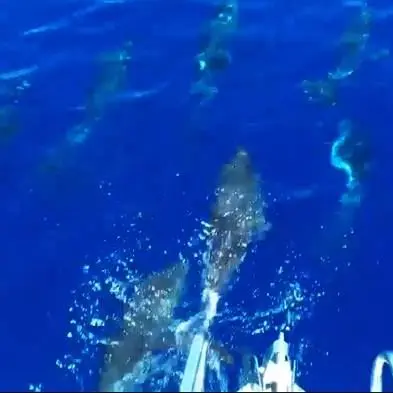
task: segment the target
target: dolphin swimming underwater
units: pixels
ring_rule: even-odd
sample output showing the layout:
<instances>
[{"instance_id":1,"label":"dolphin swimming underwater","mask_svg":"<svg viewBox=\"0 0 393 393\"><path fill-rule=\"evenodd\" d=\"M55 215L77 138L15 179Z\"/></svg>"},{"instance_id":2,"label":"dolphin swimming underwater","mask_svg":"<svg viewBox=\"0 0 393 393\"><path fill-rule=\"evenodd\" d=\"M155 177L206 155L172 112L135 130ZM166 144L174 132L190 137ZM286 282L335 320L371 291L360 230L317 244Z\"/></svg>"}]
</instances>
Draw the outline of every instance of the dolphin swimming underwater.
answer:
<instances>
[{"instance_id":1,"label":"dolphin swimming underwater","mask_svg":"<svg viewBox=\"0 0 393 393\"><path fill-rule=\"evenodd\" d=\"M125 391L127 381L123 379L127 375L131 375L137 365L150 351L167 349L175 345L174 334L170 328L173 323L174 310L179 301L188 269L188 264L180 262L161 272L151 274L135 288L135 292L130 301L125 304L123 326L118 339L112 341L108 348L105 361L104 369L100 377L99 391Z\"/></svg>"},{"instance_id":2,"label":"dolphin swimming underwater","mask_svg":"<svg viewBox=\"0 0 393 393\"><path fill-rule=\"evenodd\" d=\"M156 366L155 361L151 355L151 351L165 351L171 348L176 348L180 350L187 350L193 337L193 331L185 332L179 337L176 328L177 323L174 318L174 310L180 301L189 267L187 263L179 262L163 271L150 275L135 288L135 293L125 306L123 324L123 328L118 338L112 341L108 348L103 371L100 376L99 391L136 391L138 384L146 375L145 368L151 369ZM219 342L211 342L211 349L224 362L230 365L233 361L231 356Z\"/></svg>"},{"instance_id":3,"label":"dolphin swimming underwater","mask_svg":"<svg viewBox=\"0 0 393 393\"><path fill-rule=\"evenodd\" d=\"M265 218L264 212L265 204L260 189L259 176L253 171L248 153L240 149L230 163L223 166L220 178L219 185L216 190L216 199L212 213L208 250L205 260L204 285L205 289L221 294L230 279L233 272L242 262L246 254L248 245L257 237L261 238L270 227Z\"/></svg>"}]
</instances>

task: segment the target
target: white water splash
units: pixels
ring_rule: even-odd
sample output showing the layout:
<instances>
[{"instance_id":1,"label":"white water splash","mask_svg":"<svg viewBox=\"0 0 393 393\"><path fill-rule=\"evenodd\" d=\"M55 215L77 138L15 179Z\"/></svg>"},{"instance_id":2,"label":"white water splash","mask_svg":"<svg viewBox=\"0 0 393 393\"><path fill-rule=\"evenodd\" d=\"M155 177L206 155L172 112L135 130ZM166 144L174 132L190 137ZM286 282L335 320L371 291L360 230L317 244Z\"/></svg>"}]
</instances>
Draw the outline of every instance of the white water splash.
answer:
<instances>
[{"instance_id":1,"label":"white water splash","mask_svg":"<svg viewBox=\"0 0 393 393\"><path fill-rule=\"evenodd\" d=\"M151 248L150 239L138 231L138 223L130 224L135 237L135 249L118 251L105 258L98 259L95 263L85 264L82 269L84 279L79 288L74 291L72 304L69 309L70 315L70 328L65 334L74 348L76 343L81 348L77 357L75 352L65 354L57 360L57 366L76 381L83 379L82 375L96 375L97 362L102 363L100 348L109 342L107 332L119 328L121 321L120 316L109 313L105 306L105 298L122 304L127 300L127 288L137 286L141 277L137 272L135 260L138 253ZM264 307L251 312L249 307L241 304L236 307L224 301L218 311L218 295L203 293L208 300L207 312L210 321L214 319L214 324L229 326L235 336L239 331L250 336L283 329L291 330L302 320L309 316L317 301L324 293L317 282L311 284L305 275L293 273L292 265L287 261L277 269L276 275L266 291L254 290L253 298L264 300ZM140 373L141 386L149 381L149 391L161 390L164 383L171 384L175 379L180 381L184 360L171 351L171 355L158 357L154 354L144 360ZM202 224L189 240L180 247L185 255L202 265L201 259L206 246L206 237L208 229ZM186 322L174 323L179 330L189 331L191 319ZM217 375L221 373L218 365L211 359L210 370ZM172 381L162 381L161 385L156 381L162 377L163 373ZM266 297L271 305L266 308ZM147 363L156 365L147 369ZM141 220L144 215L139 215L137 220ZM224 378L220 383L225 384ZM154 375L161 375L155 379ZM184 301L183 306L188 305Z\"/></svg>"}]
</instances>

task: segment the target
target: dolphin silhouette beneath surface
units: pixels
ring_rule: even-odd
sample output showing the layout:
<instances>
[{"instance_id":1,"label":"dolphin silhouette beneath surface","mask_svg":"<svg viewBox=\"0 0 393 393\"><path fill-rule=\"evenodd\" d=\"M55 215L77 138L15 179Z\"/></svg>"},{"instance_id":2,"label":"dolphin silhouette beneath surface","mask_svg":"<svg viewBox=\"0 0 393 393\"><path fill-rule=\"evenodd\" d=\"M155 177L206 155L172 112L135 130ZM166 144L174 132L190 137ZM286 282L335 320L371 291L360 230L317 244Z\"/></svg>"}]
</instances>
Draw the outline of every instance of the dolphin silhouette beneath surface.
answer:
<instances>
[{"instance_id":1,"label":"dolphin silhouette beneath surface","mask_svg":"<svg viewBox=\"0 0 393 393\"><path fill-rule=\"evenodd\" d=\"M104 368L100 378L99 390L116 392L135 391L143 376L144 369L157 367L152 356L150 356L152 351L164 351L171 348L186 349L191 343L194 332L184 332L180 338L177 334L176 324L173 318L175 308L178 304L181 296L189 268L188 264L180 262L165 270L151 275L138 285L132 298L125 306L123 328L119 337L108 346ZM210 348L220 359L228 364L233 363L233 358L224 348L221 343L212 342Z\"/></svg>"},{"instance_id":2,"label":"dolphin silhouette beneath surface","mask_svg":"<svg viewBox=\"0 0 393 393\"><path fill-rule=\"evenodd\" d=\"M177 305L182 292L186 275L188 271L188 264L180 262L165 270L151 275L135 287L135 293L129 302L125 305L123 327L118 339L112 341L108 348L103 371L100 378L100 391L127 391L127 382L124 378L128 375L132 375L136 366L150 351L167 349L175 345L175 338L172 330L174 309Z\"/></svg>"},{"instance_id":3,"label":"dolphin silhouette beneath surface","mask_svg":"<svg viewBox=\"0 0 393 393\"><path fill-rule=\"evenodd\" d=\"M270 229L270 224L266 221L264 213L265 204L261 194L259 176L253 172L248 152L240 149L230 163L225 165L222 169L219 184L216 190L216 200L213 207L208 252L205 259L204 284L205 289L221 294L230 279L233 272L242 262L246 254L248 245L256 238L263 238L265 232Z\"/></svg>"}]
</instances>

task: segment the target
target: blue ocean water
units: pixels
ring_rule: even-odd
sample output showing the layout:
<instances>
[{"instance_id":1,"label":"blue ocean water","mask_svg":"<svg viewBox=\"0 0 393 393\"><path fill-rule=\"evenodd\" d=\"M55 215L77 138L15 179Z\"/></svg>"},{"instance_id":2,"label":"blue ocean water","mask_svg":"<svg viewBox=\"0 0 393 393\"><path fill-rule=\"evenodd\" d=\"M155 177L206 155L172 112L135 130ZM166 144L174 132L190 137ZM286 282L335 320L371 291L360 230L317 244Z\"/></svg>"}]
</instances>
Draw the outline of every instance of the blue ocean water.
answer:
<instances>
[{"instance_id":1,"label":"blue ocean water","mask_svg":"<svg viewBox=\"0 0 393 393\"><path fill-rule=\"evenodd\" d=\"M26 390L32 384L46 390L95 390L104 350L96 345L83 343L69 330L83 319L76 304L108 314L119 312L110 294L86 295L86 283L107 270L116 272L120 260L142 275L159 270L179 259L179 252L197 262L194 252L204 247L196 240L201 220L209 220L211 201L221 166L230 160L239 145L248 151L266 197L268 219L272 226L265 239L253 247L220 307L225 311L214 333L234 345L263 352L287 317L287 312L271 313L296 294L288 336L300 363L300 384L307 390L366 391L372 360L380 350L393 348L393 336L390 330L390 236L393 217L391 175L392 77L391 36L392 7L385 0L366 3L333 0L328 2L238 1L238 25L228 44L232 62L213 81L219 93L204 104L189 95L195 79L195 58L199 49L201 31L215 13L212 1L100 0L22 2L18 0L0 8L0 26L4 38L0 45L1 207L1 262L2 350L0 390ZM331 145L337 136L339 121L347 118L361 126L370 141L372 156L369 174L362 185L361 203L353 207L339 202L346 189L346 177L329 163ZM351 17L366 5L372 21L366 46L360 50L359 61L350 62L353 73L341 79L338 104L314 102L303 92L302 81L321 79L338 66L340 36L350 29ZM195 284L199 279L196 267L187 291L188 306L183 312L197 312L200 292ZM86 131L74 127L84 122L90 98L100 110L99 120L90 121ZM126 59L113 60L126 47ZM123 72L124 81L112 80Z\"/></svg>"}]
</instances>

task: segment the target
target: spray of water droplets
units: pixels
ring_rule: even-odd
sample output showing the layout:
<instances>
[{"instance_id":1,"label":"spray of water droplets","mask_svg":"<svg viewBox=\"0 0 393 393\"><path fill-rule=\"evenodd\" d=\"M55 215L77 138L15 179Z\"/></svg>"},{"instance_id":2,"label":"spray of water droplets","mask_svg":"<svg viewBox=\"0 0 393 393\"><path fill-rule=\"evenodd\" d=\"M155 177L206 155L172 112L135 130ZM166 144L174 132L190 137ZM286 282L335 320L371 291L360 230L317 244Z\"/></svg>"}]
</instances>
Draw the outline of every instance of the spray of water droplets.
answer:
<instances>
[{"instance_id":1,"label":"spray of water droplets","mask_svg":"<svg viewBox=\"0 0 393 393\"><path fill-rule=\"evenodd\" d=\"M137 272L135 260L138 256L136 251L123 249L112 253L107 257L98 259L95 263L87 264L82 267L83 280L78 288L73 292L73 301L69 308L69 329L65 333L70 343L70 352L57 359L57 366L77 381L97 373L98 368L102 365L103 347L110 342L108 338L121 326L122 318L119 306L127 301L127 290L137 284L142 276ZM244 333L252 336L275 330L292 330L298 322L308 316L319 297L324 294L317 282L311 282L308 276L287 269L291 264L287 261L277 269L276 276L269 286L267 290L254 290L254 298L268 298L269 306L267 310L265 301L263 308L255 310L251 313L246 307L241 305L235 306L223 303L217 315L214 324L229 324L235 333L240 330ZM206 249L206 241L209 231L209 226L200 221L198 227L186 243L178 241L181 252L180 258L184 258L200 270L203 266L203 255ZM179 361L174 361L173 356L164 358L154 355L155 363L150 360L149 374L161 373L172 366L172 377L179 381L182 373L173 369L180 365ZM136 241L139 251L148 249L151 245L150 240L145 238ZM165 381L161 378L160 387L149 385L149 389L162 389ZM151 367L153 363L157 365L155 372ZM184 301L181 307L187 307L188 303ZM138 231L134 223L135 234ZM172 384L169 380L165 384Z\"/></svg>"}]
</instances>

